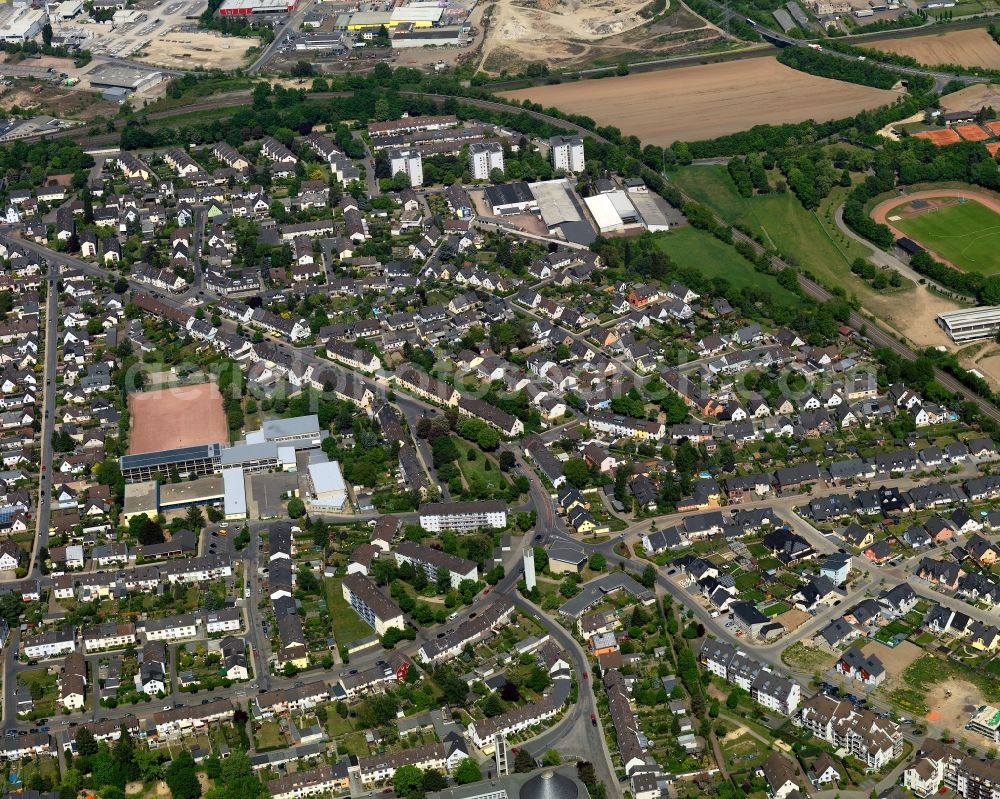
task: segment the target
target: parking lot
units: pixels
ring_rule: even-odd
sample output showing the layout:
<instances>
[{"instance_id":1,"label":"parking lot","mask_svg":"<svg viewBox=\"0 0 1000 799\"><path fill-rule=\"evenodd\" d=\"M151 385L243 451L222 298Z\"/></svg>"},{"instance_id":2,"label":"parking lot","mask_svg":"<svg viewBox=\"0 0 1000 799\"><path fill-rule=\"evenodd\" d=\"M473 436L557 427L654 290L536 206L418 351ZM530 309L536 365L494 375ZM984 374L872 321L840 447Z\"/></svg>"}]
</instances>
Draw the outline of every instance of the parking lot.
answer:
<instances>
[{"instance_id":1,"label":"parking lot","mask_svg":"<svg viewBox=\"0 0 1000 799\"><path fill-rule=\"evenodd\" d=\"M285 513L282 495L298 489L298 478L295 473L287 472L278 472L271 474L267 473L255 474L250 477L248 495L248 502L251 517L263 519L283 517Z\"/></svg>"}]
</instances>

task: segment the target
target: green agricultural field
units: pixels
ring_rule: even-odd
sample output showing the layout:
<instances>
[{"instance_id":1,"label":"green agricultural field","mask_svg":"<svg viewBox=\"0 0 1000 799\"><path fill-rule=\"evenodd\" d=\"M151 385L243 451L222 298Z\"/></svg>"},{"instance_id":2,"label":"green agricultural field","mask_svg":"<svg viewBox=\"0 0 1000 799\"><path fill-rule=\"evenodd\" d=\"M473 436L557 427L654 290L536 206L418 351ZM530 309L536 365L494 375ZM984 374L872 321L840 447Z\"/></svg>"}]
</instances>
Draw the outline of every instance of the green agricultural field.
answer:
<instances>
[{"instance_id":1,"label":"green agricultural field","mask_svg":"<svg viewBox=\"0 0 1000 799\"><path fill-rule=\"evenodd\" d=\"M696 200L711 208L728 221L759 232L763 239L826 285L842 287L868 305L872 299L884 300L884 296L871 291L866 284L849 271L853 259L870 257L872 251L838 231L833 220L833 212L845 199L847 190L836 186L817 212L807 211L790 191L744 198L738 194L725 166L689 166L679 170L671 177L678 187Z\"/></svg>"},{"instance_id":2,"label":"green agricultural field","mask_svg":"<svg viewBox=\"0 0 1000 799\"><path fill-rule=\"evenodd\" d=\"M797 296L780 286L773 275L766 275L756 271L751 263L744 258L732 247L720 241L707 232L691 227L681 227L666 233L658 234L658 244L678 266L701 272L710 278L724 278L732 285L739 288L751 287L767 293L776 305L793 306L801 302Z\"/></svg>"},{"instance_id":3,"label":"green agricultural field","mask_svg":"<svg viewBox=\"0 0 1000 799\"><path fill-rule=\"evenodd\" d=\"M985 274L993 274L1000 271L1000 259L996 258L1000 243L1000 215L977 202L970 201L940 208L897 220L892 223L908 236L963 270Z\"/></svg>"}]
</instances>

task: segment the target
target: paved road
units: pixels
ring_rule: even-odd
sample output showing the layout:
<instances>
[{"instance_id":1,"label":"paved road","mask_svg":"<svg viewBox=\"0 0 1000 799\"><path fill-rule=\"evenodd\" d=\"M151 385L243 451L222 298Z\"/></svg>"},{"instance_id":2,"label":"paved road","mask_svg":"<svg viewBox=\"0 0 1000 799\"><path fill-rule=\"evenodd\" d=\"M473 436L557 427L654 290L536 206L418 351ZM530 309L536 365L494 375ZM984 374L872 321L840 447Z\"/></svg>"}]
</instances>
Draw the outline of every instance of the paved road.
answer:
<instances>
[{"instance_id":1,"label":"paved road","mask_svg":"<svg viewBox=\"0 0 1000 799\"><path fill-rule=\"evenodd\" d=\"M961 74L955 75L945 72L923 68L908 67L896 64L878 61L879 67L904 76L926 76L934 78L936 82L956 80L966 84L989 83L989 78ZM811 40L797 38L767 27L755 21L750 21L756 31L766 40L780 47L789 46L816 46ZM717 0L705 0L722 13L726 19L744 17ZM824 47L823 52L827 55L847 61L856 61L864 59ZM925 27L932 27L934 23L928 23Z\"/></svg>"},{"instance_id":2,"label":"paved road","mask_svg":"<svg viewBox=\"0 0 1000 799\"><path fill-rule=\"evenodd\" d=\"M268 689L272 686L268 667L270 642L264 634L261 625L262 619L257 605L264 597L258 570L267 556L260 548L262 524L250 524L250 540L246 549L247 559L244 563L245 585L250 588L249 597L245 599L246 615L248 627L251 632L251 655L256 681L260 688Z\"/></svg>"},{"instance_id":3,"label":"paved road","mask_svg":"<svg viewBox=\"0 0 1000 799\"><path fill-rule=\"evenodd\" d=\"M835 210L835 222L839 230L848 237L874 252L870 258L878 266L892 268L915 283L922 281L933 286L946 295L954 294L955 292L942 286L938 283L917 272L904 261L891 253L877 247L870 241L853 232L846 224L843 219L843 208L842 204ZM966 298L969 302L974 302L974 298Z\"/></svg>"},{"instance_id":4,"label":"paved road","mask_svg":"<svg viewBox=\"0 0 1000 799\"><path fill-rule=\"evenodd\" d=\"M39 494L36 518L36 534L30 557L28 576L39 577L41 573L40 550L48 544L53 455L52 441L54 429L56 389L55 375L57 360L58 320L58 291L57 286L59 266L49 261L47 268L45 318L44 380L42 409L43 415L40 434L41 440Z\"/></svg>"},{"instance_id":5,"label":"paved road","mask_svg":"<svg viewBox=\"0 0 1000 799\"><path fill-rule=\"evenodd\" d=\"M361 142L364 148L366 154L364 160L366 184L366 191L370 197L378 197L381 193L379 185L379 181L375 174L375 155L371 148L367 139L363 136L361 131L355 131L351 136Z\"/></svg>"},{"instance_id":6,"label":"paved road","mask_svg":"<svg viewBox=\"0 0 1000 799\"><path fill-rule=\"evenodd\" d=\"M119 279L121 275L97 265L69 255L51 250L35 242L13 236L11 227L0 227L0 237L54 263L81 270L87 274L113 280ZM268 337L278 349L285 351L295 362L305 365L322 366L343 376L348 376L371 389L376 396L384 398L386 394L386 382L355 372L332 361L319 358L310 351L298 348L284 340ZM169 307L190 312L191 308L184 300L192 293L173 295L162 293L147 285L134 280L129 280L130 289L151 295ZM397 403L402 408L416 407L425 412L439 413L441 409L412 396L397 391ZM228 319L223 319L223 327L235 331L236 323ZM217 297L206 294L206 301L214 301Z\"/></svg>"},{"instance_id":7,"label":"paved road","mask_svg":"<svg viewBox=\"0 0 1000 799\"><path fill-rule=\"evenodd\" d=\"M551 506L551 501L534 472L527 470L532 477L531 499L539 513L539 533L543 538L556 537L564 534L559 527L560 523ZM686 605L693 607L696 614L708 629L722 638L736 640L724 627L711 619L706 610L700 607L700 603L676 584L661 574L658 578L659 588L668 592ZM89 273L107 275L106 271L86 262L53 252L32 243L18 242L27 249L35 251L56 263L62 263L80 268ZM768 646L756 646L745 641L737 641L744 650L750 650L754 656L776 665L780 665L780 650L790 642L787 638L777 645ZM437 413L438 409L405 395L397 395L397 400L408 418L428 410ZM514 595L514 586L518 577L519 563L516 557L506 577L496 589L498 594ZM609 561L614 563L622 561L639 572L645 567L645 563L619 557L611 551L614 541L595 546L605 551ZM282 342L275 343L293 353L298 357L326 365L333 369L337 367ZM372 663L382 654L378 649L355 658L354 665L363 665ZM212 697L224 696L231 698L245 692L246 688L234 687L213 692ZM940 596L924 585L918 591L922 595L930 597L945 604L950 604L949 598ZM816 618L794 634L803 637L823 622L823 618ZM113 710L104 711L109 718L119 718L133 713L132 708L121 708ZM360 379L374 387L379 394L384 394L384 385L375 380L354 375L356 379ZM581 734L580 728L600 731L588 724L576 725L569 723L565 727L571 727L575 737ZM252 610L247 610L251 629L251 637L256 637L259 620L254 621ZM593 753L599 747L604 748L603 736L600 737L600 743L583 736ZM957 600L950 600L973 618L977 617L973 609ZM822 540L816 539L817 545L827 548L833 545L816 530L815 532ZM273 687L282 687L289 684L288 680L272 679ZM572 717L576 719L578 715L585 712L586 703L582 701ZM174 298L161 296L164 302L178 306L183 305ZM252 564L257 551L253 543L249 554ZM50 363L54 369L54 358L46 356L46 372ZM543 736L536 744L540 747L550 742ZM259 585L250 600L250 606L254 607ZM582 668L581 661L574 657L575 665L578 671ZM54 345L56 336L49 335L49 344ZM50 301L55 302L54 286L52 287ZM36 549L43 539L43 534L39 534ZM259 670L258 674L261 678L266 674L266 670ZM873 579L881 579L883 574L871 575ZM614 781L608 786L613 789L618 783ZM56 314L52 311L50 318L55 321ZM586 702L592 702L592 696L588 694ZM249 574L255 573L255 569L248 569ZM50 421L50 434L47 438L51 439L51 418ZM8 706L9 698L5 703L5 711ZM262 658L264 653L258 653L258 658ZM6 685L13 685L8 678ZM799 522L795 521L796 527L799 530ZM252 577L251 586L255 585ZM198 701L206 694L201 694ZM468 610L462 612L467 616ZM149 290L145 287L141 287L145 291ZM54 278L50 274L50 281ZM551 737L555 739L555 732Z\"/></svg>"},{"instance_id":8,"label":"paved road","mask_svg":"<svg viewBox=\"0 0 1000 799\"><path fill-rule=\"evenodd\" d=\"M622 360L604 348L588 341L584 333L576 333L566 330L567 335L575 342L598 352L606 358L622 373L628 376L636 384L641 386L644 382L650 379L653 375L641 375ZM505 297L487 292L483 292L497 302L502 304L511 311L515 311L537 321L550 322L547 318L520 304L515 305L511 296Z\"/></svg>"},{"instance_id":9,"label":"paved road","mask_svg":"<svg viewBox=\"0 0 1000 799\"><path fill-rule=\"evenodd\" d=\"M598 778L607 786L608 796L620 795L617 778L611 759L602 725L603 719L595 726L591 721L591 716L597 717L597 709L593 690L602 690L601 686L593 686L586 655L573 636L535 605L517 594L512 596L517 607L540 621L551 637L565 652L576 675L578 690L578 701L571 706L559 723L532 740L524 746L536 759L540 759L548 749L555 748L565 756L575 756L593 762Z\"/></svg>"},{"instance_id":10,"label":"paved road","mask_svg":"<svg viewBox=\"0 0 1000 799\"><path fill-rule=\"evenodd\" d=\"M811 637L868 591L876 589L881 591L905 581L909 583L919 595L965 613L975 619L995 624L995 612L974 608L961 600L938 592L924 581L912 576L912 568L923 555L918 554L895 569L882 568L859 556L853 559L854 566L861 574L841 604L824 608L793 632L772 643L748 640L725 627L725 618L712 616L699 594L683 588L678 579L673 579L657 569L657 587L690 609L711 635L734 644L752 656L783 671L790 671L781 661L781 653L791 644ZM793 510L796 505L805 504L811 498L844 491L840 486L824 486L807 495L776 497L741 504L739 508L769 507L794 530L805 538L821 554L836 552L841 543L826 536ZM621 563L636 573L641 573L649 562L620 556L613 548L622 540L633 542L654 523L660 528L677 524L692 513L680 513L634 522L624 531L602 543L590 544L561 530L552 532L551 537L576 541L588 552L600 551L611 565ZM926 481L916 481L910 478L899 478L889 482L902 490ZM551 501L547 495L535 502ZM975 471L975 465L969 465L968 469ZM810 675L801 675L808 681Z\"/></svg>"},{"instance_id":11,"label":"paved road","mask_svg":"<svg viewBox=\"0 0 1000 799\"><path fill-rule=\"evenodd\" d=\"M145 72L150 70L149 64L120 57L104 55L97 55L92 59L96 67L103 63L108 65L130 69L139 69ZM169 77L177 77L188 74L188 70L161 67L157 66L155 70ZM92 69L90 72L96 71Z\"/></svg>"},{"instance_id":12,"label":"paved road","mask_svg":"<svg viewBox=\"0 0 1000 799\"><path fill-rule=\"evenodd\" d=\"M876 347L889 349L907 360L915 360L917 356L915 352L892 335L878 326L877 322L852 312L847 325ZM980 411L995 421L1000 422L1000 410L988 400L973 394L954 377L940 369L935 369L935 379L951 392L959 393L977 405ZM592 131L562 119L532 109L520 109L519 112L553 125L573 130L581 135L603 143L610 143L608 139ZM804 292L818 302L826 302L834 298L826 289L800 273L799 282ZM489 110L511 111L512 107L506 104L482 99L461 97L460 102ZM763 252L761 245L738 230L732 229L734 241L744 241L759 252ZM785 262L775 257L771 259L774 268L781 269L789 267ZM437 96L416 92L401 92L407 95L425 98L434 98ZM724 220L716 218L717 223L725 224ZM686 201L692 199L681 193ZM969 82L979 82L971 77Z\"/></svg>"},{"instance_id":13,"label":"paved road","mask_svg":"<svg viewBox=\"0 0 1000 799\"><path fill-rule=\"evenodd\" d=\"M312 8L313 0L301 0L295 9L275 32L274 38L264 49L258 57L245 71L250 75L255 75L264 70L279 51L279 47L283 44L285 39L297 30L298 26Z\"/></svg>"}]
</instances>

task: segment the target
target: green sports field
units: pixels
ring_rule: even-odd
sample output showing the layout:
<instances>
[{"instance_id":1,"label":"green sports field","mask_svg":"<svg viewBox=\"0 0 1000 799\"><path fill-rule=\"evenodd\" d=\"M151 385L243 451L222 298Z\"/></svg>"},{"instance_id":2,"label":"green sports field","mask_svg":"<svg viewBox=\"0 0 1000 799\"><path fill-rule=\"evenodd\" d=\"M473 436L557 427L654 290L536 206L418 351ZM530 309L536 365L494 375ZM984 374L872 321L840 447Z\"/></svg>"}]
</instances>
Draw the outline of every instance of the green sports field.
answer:
<instances>
[{"instance_id":1,"label":"green sports field","mask_svg":"<svg viewBox=\"0 0 1000 799\"><path fill-rule=\"evenodd\" d=\"M1000 273L1000 215L975 201L962 203L948 206L890 222L908 236L962 270L984 274Z\"/></svg>"}]
</instances>

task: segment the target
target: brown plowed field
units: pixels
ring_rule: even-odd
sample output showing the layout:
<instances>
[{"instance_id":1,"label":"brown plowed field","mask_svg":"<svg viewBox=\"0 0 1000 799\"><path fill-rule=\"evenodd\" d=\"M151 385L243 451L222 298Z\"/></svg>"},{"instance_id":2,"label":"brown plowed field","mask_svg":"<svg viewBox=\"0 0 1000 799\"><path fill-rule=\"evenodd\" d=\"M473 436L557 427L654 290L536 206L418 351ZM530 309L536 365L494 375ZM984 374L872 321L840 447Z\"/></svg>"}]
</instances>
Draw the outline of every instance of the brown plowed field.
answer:
<instances>
[{"instance_id":1,"label":"brown plowed field","mask_svg":"<svg viewBox=\"0 0 1000 799\"><path fill-rule=\"evenodd\" d=\"M693 141L746 130L754 125L837 119L892 102L899 96L896 92L871 88L813 76L782 65L773 58L765 57L728 62L531 88L504 93L504 97L535 102L592 118L602 125L615 125L625 133L638 136L644 143L667 145L679 140Z\"/></svg>"},{"instance_id":2,"label":"brown plowed field","mask_svg":"<svg viewBox=\"0 0 1000 799\"><path fill-rule=\"evenodd\" d=\"M131 420L129 455L211 443L228 443L229 439L227 420L223 408L222 397L214 382L134 393L129 396Z\"/></svg>"},{"instance_id":3,"label":"brown plowed field","mask_svg":"<svg viewBox=\"0 0 1000 799\"><path fill-rule=\"evenodd\" d=\"M947 112L976 111L985 106L991 106L995 108L1000 108L1000 87L981 83L972 85L960 90L943 96L940 100L941 110Z\"/></svg>"},{"instance_id":4,"label":"brown plowed field","mask_svg":"<svg viewBox=\"0 0 1000 799\"><path fill-rule=\"evenodd\" d=\"M993 40L985 29L971 29L913 37L869 42L863 46L875 49L909 56L926 65L953 64L969 67L981 67L1000 70L1000 46Z\"/></svg>"}]
</instances>

